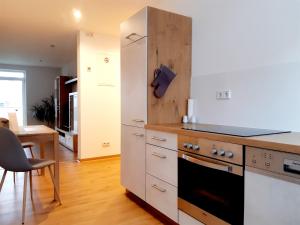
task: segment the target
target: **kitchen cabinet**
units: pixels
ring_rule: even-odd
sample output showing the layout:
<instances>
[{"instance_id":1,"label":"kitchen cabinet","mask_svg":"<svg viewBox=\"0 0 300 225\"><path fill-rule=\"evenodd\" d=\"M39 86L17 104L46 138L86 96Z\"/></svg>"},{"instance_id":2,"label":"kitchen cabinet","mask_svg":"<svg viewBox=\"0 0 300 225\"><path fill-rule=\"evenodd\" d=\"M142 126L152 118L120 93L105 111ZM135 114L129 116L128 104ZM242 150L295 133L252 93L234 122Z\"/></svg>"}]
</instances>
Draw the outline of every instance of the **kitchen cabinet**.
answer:
<instances>
[{"instance_id":1,"label":"kitchen cabinet","mask_svg":"<svg viewBox=\"0 0 300 225\"><path fill-rule=\"evenodd\" d=\"M178 222L178 218L177 197L177 188L155 177L151 176L147 174L146 177L146 195L147 203L148 203L155 208L173 220L173 221Z\"/></svg>"},{"instance_id":2,"label":"kitchen cabinet","mask_svg":"<svg viewBox=\"0 0 300 225\"><path fill-rule=\"evenodd\" d=\"M147 120L147 75L147 38L143 38L127 46L122 47L121 53L122 57L122 63L121 67L122 73L121 79L122 99L122 124L140 127L144 127L144 125Z\"/></svg>"},{"instance_id":3,"label":"kitchen cabinet","mask_svg":"<svg viewBox=\"0 0 300 225\"><path fill-rule=\"evenodd\" d=\"M145 200L145 129L143 128L134 127L130 126L122 125L121 132L122 137L121 146L122 150L121 155L121 184L129 190L140 198Z\"/></svg>"},{"instance_id":4,"label":"kitchen cabinet","mask_svg":"<svg viewBox=\"0 0 300 225\"><path fill-rule=\"evenodd\" d=\"M177 136L164 133L149 133L149 143L159 147L155 152L151 152L155 147L149 147L148 166L148 172L146 176L146 137L144 128L145 124L168 123L179 123L186 112L186 106L190 91L191 67L191 47L192 27L191 18L150 7L146 7L125 21L121 25L121 122L122 126L121 165L121 182L125 188L147 202L172 219L178 222L177 195L177 166L177 154L173 151L177 151ZM163 97L158 99L154 96L151 84L154 79L154 72L161 64L165 65L175 72L176 76ZM158 153L167 155L165 162L149 156ZM152 187L154 181L168 191L166 193ZM166 173L160 173L154 165L159 165L162 169L167 168Z\"/></svg>"},{"instance_id":5,"label":"kitchen cabinet","mask_svg":"<svg viewBox=\"0 0 300 225\"><path fill-rule=\"evenodd\" d=\"M155 131L151 130L147 130L146 135L146 202L173 220L173 221L178 222L178 213L177 194L178 190L177 185L178 168L177 163L177 150L165 148L167 146L177 146L177 135L164 132Z\"/></svg>"}]
</instances>

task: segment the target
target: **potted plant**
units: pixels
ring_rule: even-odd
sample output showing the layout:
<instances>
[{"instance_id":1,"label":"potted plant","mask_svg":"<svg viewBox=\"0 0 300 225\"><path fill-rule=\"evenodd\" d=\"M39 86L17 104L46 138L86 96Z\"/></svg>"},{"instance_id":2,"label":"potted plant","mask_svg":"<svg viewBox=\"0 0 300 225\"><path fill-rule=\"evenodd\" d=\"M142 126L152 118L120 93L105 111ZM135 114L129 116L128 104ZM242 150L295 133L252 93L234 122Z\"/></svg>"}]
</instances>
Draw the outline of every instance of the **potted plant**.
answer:
<instances>
[{"instance_id":1,"label":"potted plant","mask_svg":"<svg viewBox=\"0 0 300 225\"><path fill-rule=\"evenodd\" d=\"M37 119L39 121L47 123L48 126L53 128L55 123L55 110L54 97L52 94L49 98L45 98L41 100L41 102L36 104L32 106L31 110L33 113L33 118Z\"/></svg>"}]
</instances>

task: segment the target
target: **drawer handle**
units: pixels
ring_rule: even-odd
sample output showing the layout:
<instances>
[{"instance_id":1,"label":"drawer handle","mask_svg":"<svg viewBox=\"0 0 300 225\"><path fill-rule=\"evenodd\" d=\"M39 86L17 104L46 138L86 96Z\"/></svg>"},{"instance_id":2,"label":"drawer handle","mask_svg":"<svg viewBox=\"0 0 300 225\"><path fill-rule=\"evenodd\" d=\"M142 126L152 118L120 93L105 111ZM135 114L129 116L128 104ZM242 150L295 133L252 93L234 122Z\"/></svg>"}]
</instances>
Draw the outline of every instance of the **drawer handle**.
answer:
<instances>
[{"instance_id":1,"label":"drawer handle","mask_svg":"<svg viewBox=\"0 0 300 225\"><path fill-rule=\"evenodd\" d=\"M136 41L136 39L132 39L132 36L138 36L136 37L140 38L144 37L136 33L132 33L127 36L125 38L132 41Z\"/></svg>"},{"instance_id":2,"label":"drawer handle","mask_svg":"<svg viewBox=\"0 0 300 225\"><path fill-rule=\"evenodd\" d=\"M168 140L164 138L161 138L153 136L152 139L153 140L164 142L165 142Z\"/></svg>"},{"instance_id":3,"label":"drawer handle","mask_svg":"<svg viewBox=\"0 0 300 225\"><path fill-rule=\"evenodd\" d=\"M132 120L133 122L144 123L144 120L138 119L134 119Z\"/></svg>"},{"instance_id":4,"label":"drawer handle","mask_svg":"<svg viewBox=\"0 0 300 225\"><path fill-rule=\"evenodd\" d=\"M158 186L155 184L151 186L153 187L152 188L156 189L161 192L166 192L167 190Z\"/></svg>"},{"instance_id":5,"label":"drawer handle","mask_svg":"<svg viewBox=\"0 0 300 225\"><path fill-rule=\"evenodd\" d=\"M167 156L160 154L156 152L153 152L152 155L160 158L165 159L167 158Z\"/></svg>"},{"instance_id":6,"label":"drawer handle","mask_svg":"<svg viewBox=\"0 0 300 225\"><path fill-rule=\"evenodd\" d=\"M136 133L135 133L132 135L139 137L144 137L144 134Z\"/></svg>"}]
</instances>

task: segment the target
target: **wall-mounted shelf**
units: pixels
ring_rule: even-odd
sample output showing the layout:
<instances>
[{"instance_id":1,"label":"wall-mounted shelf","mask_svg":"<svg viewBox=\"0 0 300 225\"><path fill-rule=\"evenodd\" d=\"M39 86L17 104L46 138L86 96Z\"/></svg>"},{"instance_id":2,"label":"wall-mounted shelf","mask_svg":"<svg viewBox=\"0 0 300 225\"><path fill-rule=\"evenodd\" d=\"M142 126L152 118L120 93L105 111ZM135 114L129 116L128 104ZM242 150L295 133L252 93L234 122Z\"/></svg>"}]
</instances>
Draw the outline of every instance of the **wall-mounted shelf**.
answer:
<instances>
[{"instance_id":1,"label":"wall-mounted shelf","mask_svg":"<svg viewBox=\"0 0 300 225\"><path fill-rule=\"evenodd\" d=\"M75 78L71 79L65 82L65 85L70 84L76 83L78 79L79 78Z\"/></svg>"}]
</instances>

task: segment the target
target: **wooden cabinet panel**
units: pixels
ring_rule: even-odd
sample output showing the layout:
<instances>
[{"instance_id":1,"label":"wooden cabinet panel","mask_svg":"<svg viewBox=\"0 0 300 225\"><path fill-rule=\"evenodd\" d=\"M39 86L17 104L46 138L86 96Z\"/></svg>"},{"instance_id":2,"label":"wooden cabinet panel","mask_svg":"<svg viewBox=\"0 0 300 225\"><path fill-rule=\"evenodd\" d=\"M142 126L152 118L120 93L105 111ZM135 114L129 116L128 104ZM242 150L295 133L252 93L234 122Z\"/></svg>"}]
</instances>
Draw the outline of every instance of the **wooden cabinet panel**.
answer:
<instances>
[{"instance_id":1,"label":"wooden cabinet panel","mask_svg":"<svg viewBox=\"0 0 300 225\"><path fill-rule=\"evenodd\" d=\"M177 196L177 188L167 183L152 176L147 174L146 177L146 199L147 203L148 203L173 220L173 221L178 222L178 217Z\"/></svg>"},{"instance_id":2,"label":"wooden cabinet panel","mask_svg":"<svg viewBox=\"0 0 300 225\"><path fill-rule=\"evenodd\" d=\"M126 47L122 48L121 53L121 75L121 89L122 97L121 95L122 107L122 124L140 127L144 127L144 125L147 121L147 38L144 38Z\"/></svg>"},{"instance_id":3,"label":"wooden cabinet panel","mask_svg":"<svg viewBox=\"0 0 300 225\"><path fill-rule=\"evenodd\" d=\"M145 131L143 128L139 128L135 127L122 125L122 129L121 152L121 182L123 186L136 195L145 201Z\"/></svg>"},{"instance_id":4,"label":"wooden cabinet panel","mask_svg":"<svg viewBox=\"0 0 300 225\"><path fill-rule=\"evenodd\" d=\"M191 18L157 9L149 7L148 10L148 124L177 123L181 122L183 115L187 115L187 101L190 96L191 65L192 35L192 22ZM166 65L176 73L176 77L172 82L164 96L159 99L154 96L151 84L154 78L154 70L162 64Z\"/></svg>"},{"instance_id":5,"label":"wooden cabinet panel","mask_svg":"<svg viewBox=\"0 0 300 225\"><path fill-rule=\"evenodd\" d=\"M152 175L177 187L177 173L178 169L177 168L177 152L148 144L146 144L146 172Z\"/></svg>"}]
</instances>

